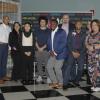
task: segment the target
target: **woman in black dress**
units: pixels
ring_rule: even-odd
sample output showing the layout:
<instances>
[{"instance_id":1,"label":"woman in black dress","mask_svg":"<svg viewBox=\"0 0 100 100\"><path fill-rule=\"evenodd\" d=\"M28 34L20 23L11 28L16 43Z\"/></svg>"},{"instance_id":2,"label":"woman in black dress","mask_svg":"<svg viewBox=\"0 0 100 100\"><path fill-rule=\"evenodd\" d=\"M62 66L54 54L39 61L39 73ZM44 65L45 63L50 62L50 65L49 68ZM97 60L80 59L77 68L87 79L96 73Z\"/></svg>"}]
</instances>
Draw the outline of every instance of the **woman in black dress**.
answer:
<instances>
[{"instance_id":1,"label":"woman in black dress","mask_svg":"<svg viewBox=\"0 0 100 100\"><path fill-rule=\"evenodd\" d=\"M31 30L31 24L28 22L27 21L24 25L24 26L21 36L21 42L20 40L21 44L21 46L22 50L21 48L22 52L22 71L23 83L24 83L28 82L29 84L32 83L33 77L33 66L34 58L35 50L34 52L35 44L35 37L32 31Z\"/></svg>"},{"instance_id":2,"label":"woman in black dress","mask_svg":"<svg viewBox=\"0 0 100 100\"><path fill-rule=\"evenodd\" d=\"M11 48L11 57L13 61L13 66L11 79L15 81L19 80L20 78L21 80L21 61L20 48L19 40L20 36L20 24L17 22L15 22L13 26L13 29L9 36L9 44Z\"/></svg>"}]
</instances>

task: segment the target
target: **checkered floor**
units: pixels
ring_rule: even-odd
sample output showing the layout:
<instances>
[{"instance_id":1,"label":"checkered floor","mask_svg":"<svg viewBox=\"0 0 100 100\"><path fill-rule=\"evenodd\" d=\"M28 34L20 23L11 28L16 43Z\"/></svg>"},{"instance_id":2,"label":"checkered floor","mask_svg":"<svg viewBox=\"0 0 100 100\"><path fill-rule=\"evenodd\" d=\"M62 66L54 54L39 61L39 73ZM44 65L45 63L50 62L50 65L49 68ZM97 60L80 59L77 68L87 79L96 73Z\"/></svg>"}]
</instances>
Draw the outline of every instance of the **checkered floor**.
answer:
<instances>
[{"instance_id":1,"label":"checkered floor","mask_svg":"<svg viewBox=\"0 0 100 100\"><path fill-rule=\"evenodd\" d=\"M9 81L2 85L0 85L0 100L100 100L100 92L92 92L90 88L91 86L85 83L87 82L84 80L83 79L80 83L80 85L81 86L77 87L71 83L69 84L70 88L68 90L64 91L61 89L53 89L48 86L48 84L34 84L36 85L32 84L31 85L25 84L27 85L20 83L22 82L17 82Z\"/></svg>"}]
</instances>

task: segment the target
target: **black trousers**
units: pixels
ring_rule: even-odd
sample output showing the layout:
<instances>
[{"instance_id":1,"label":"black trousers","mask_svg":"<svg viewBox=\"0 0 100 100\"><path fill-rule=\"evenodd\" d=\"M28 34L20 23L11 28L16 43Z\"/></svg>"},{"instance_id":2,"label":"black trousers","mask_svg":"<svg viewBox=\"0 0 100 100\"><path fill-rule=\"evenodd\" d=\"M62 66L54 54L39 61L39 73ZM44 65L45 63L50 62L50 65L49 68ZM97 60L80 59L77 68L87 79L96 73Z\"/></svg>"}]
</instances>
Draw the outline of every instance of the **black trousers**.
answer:
<instances>
[{"instance_id":1,"label":"black trousers","mask_svg":"<svg viewBox=\"0 0 100 100\"><path fill-rule=\"evenodd\" d=\"M17 80L22 79L21 72L21 66L22 68L21 60L21 56L20 52L16 51L11 51L11 55L13 62L12 76L12 78L11 76L12 80Z\"/></svg>"},{"instance_id":2,"label":"black trousers","mask_svg":"<svg viewBox=\"0 0 100 100\"><path fill-rule=\"evenodd\" d=\"M71 76L73 76L72 79L74 79L75 82L79 82L82 76L83 71L84 67L84 56L80 56L77 60L71 55L70 54L67 60L67 61L62 69L63 73L63 84L66 85L68 84ZM72 65L76 65L75 64L76 60L78 65L77 74L74 73L76 72L74 72L76 68L74 68L76 67ZM75 75L70 75L73 74Z\"/></svg>"},{"instance_id":3,"label":"black trousers","mask_svg":"<svg viewBox=\"0 0 100 100\"><path fill-rule=\"evenodd\" d=\"M32 55L30 56L26 56L23 52L22 57L22 79L25 80L32 80L33 78L33 59Z\"/></svg>"}]
</instances>

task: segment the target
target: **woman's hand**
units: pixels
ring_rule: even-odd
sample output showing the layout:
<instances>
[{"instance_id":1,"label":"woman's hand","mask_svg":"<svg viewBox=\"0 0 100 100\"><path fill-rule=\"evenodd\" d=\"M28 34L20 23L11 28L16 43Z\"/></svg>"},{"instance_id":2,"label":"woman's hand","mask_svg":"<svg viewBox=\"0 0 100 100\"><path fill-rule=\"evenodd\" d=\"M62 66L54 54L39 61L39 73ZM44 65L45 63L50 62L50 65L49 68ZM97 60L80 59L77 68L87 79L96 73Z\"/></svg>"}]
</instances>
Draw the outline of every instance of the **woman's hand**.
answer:
<instances>
[{"instance_id":1,"label":"woman's hand","mask_svg":"<svg viewBox=\"0 0 100 100\"><path fill-rule=\"evenodd\" d=\"M75 52L73 51L72 53L74 57L75 58L79 58L80 54L79 52Z\"/></svg>"},{"instance_id":2,"label":"woman's hand","mask_svg":"<svg viewBox=\"0 0 100 100\"><path fill-rule=\"evenodd\" d=\"M27 56L31 56L31 52L25 52L26 57Z\"/></svg>"},{"instance_id":3,"label":"woman's hand","mask_svg":"<svg viewBox=\"0 0 100 100\"><path fill-rule=\"evenodd\" d=\"M94 52L94 47L91 45L87 45L87 49L92 52L93 50Z\"/></svg>"}]
</instances>

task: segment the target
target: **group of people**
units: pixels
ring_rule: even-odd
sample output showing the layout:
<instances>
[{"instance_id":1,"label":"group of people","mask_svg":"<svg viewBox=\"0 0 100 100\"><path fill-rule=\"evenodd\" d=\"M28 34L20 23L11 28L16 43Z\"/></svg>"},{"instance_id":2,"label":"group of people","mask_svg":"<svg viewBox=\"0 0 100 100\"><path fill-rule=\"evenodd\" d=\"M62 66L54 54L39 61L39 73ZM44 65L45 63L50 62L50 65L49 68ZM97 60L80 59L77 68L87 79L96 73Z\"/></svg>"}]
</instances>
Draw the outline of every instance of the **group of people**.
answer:
<instances>
[{"instance_id":1,"label":"group of people","mask_svg":"<svg viewBox=\"0 0 100 100\"><path fill-rule=\"evenodd\" d=\"M9 80L9 77L6 76L6 69L8 50L8 46L10 46L11 50L11 55L13 62L13 66L11 80L22 80L23 83L27 82L32 83L33 77L33 63L36 58L37 63L38 75L42 79L45 74L48 79L49 77L51 81L52 82L48 85L53 88L63 88L64 90L68 89L68 85L70 81L72 81L74 85L79 86L79 83L83 74L84 69L84 65L86 62L89 78L89 79L92 85L91 89L94 91L100 91L100 65L99 67L100 59L100 55L99 57L100 51L100 36L99 38L100 32L100 21L96 19L89 21L86 29L83 29L81 20L77 20L74 24L72 23L71 22L69 16L65 13L62 17L62 24L59 24L59 23L56 18L52 18L50 21L50 28L48 28L48 20L46 16L40 16L38 21L39 25L39 27L35 29L32 29L32 25L28 22L24 23L23 27L22 28L18 21L14 23L12 31L11 32L11 28L8 25L9 21L9 17L4 15L3 20L3 24L0 25L0 38L1 36L0 40L0 84L4 84L5 80ZM45 68L44 72L43 70L43 65Z\"/></svg>"}]
</instances>

